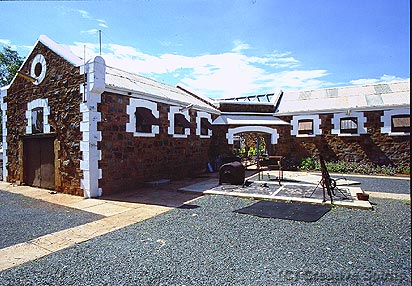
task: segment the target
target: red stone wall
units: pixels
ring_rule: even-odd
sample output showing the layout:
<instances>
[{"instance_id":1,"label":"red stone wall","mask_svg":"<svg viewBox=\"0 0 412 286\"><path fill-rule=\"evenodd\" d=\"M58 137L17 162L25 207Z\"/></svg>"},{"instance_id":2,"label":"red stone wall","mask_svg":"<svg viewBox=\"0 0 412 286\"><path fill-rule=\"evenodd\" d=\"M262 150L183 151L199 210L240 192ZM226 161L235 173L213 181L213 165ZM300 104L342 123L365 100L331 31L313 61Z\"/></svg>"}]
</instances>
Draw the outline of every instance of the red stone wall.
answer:
<instances>
[{"instance_id":1,"label":"red stone wall","mask_svg":"<svg viewBox=\"0 0 412 286\"><path fill-rule=\"evenodd\" d=\"M55 155L56 190L66 193L83 195L80 185L81 176L80 165L81 154L80 149L80 143L81 138L80 127L81 116L79 108L81 98L79 86L83 79L79 72L79 68L75 67L39 42L21 70L22 72L30 75L31 64L35 56L40 53L46 58L46 76L39 85L35 85L29 81L18 76L8 90L4 100L7 104L7 126L8 132L7 137L8 175L7 182L18 181L23 182L23 137L26 133L27 120L25 113L27 109L27 103L40 98L47 98L51 110L47 120L51 127L51 133L55 134Z\"/></svg>"},{"instance_id":2,"label":"red stone wall","mask_svg":"<svg viewBox=\"0 0 412 286\"><path fill-rule=\"evenodd\" d=\"M410 165L410 135L404 136L391 136L381 133L381 128L383 125L381 118L383 111L368 111L364 113L367 120L365 126L367 129L367 134L362 134L358 136L340 136L331 134L333 114L320 114L321 122L322 135L314 137L298 137L290 135L290 131L282 133L278 143L275 147L276 152L286 157L291 165L299 165L302 159L309 157L316 157L321 153L327 161L342 161L372 163L379 165L386 165L390 164L395 165L399 164ZM290 121L292 117L280 117L281 119Z\"/></svg>"},{"instance_id":3,"label":"red stone wall","mask_svg":"<svg viewBox=\"0 0 412 286\"><path fill-rule=\"evenodd\" d=\"M383 115L383 111L370 111L364 113L368 121L364 124L369 133L358 136L345 137L331 134L333 114L320 114L321 122L322 135L314 137L297 137L289 134L293 126L268 126L277 129L279 136L278 143L268 150L270 154L277 155L281 155L285 157L285 163L289 169L298 167L303 159L309 157L316 157L322 154L327 161L348 161L355 162L372 163L380 165L386 165L391 164L396 165L401 164L406 165L410 165L410 135L404 136L391 136L381 133L379 128L384 127L380 117ZM214 134L213 142L216 142L218 153L224 155L232 153L233 146L227 143L226 134L229 127L233 128L238 126L216 126ZM293 116L280 116L279 118L287 122L291 122Z\"/></svg>"},{"instance_id":4,"label":"red stone wall","mask_svg":"<svg viewBox=\"0 0 412 286\"><path fill-rule=\"evenodd\" d=\"M98 130L102 131L102 140L99 145L102 155L99 165L102 171L102 177L99 181L99 185L105 194L118 192L128 189L135 188L145 182L163 179L170 179L174 180L197 175L206 171L210 155L210 145L211 139L204 139L196 135L196 129L192 126L189 138L174 138L168 134L169 121L168 116L169 106L158 102L159 120L160 118L159 133L154 137L134 137L132 133L126 131L126 123L130 120L126 110L130 97L106 92L102 95L102 101L97 110L101 112L102 120L98 125ZM190 110L191 124L196 125L196 110Z\"/></svg>"}]
</instances>

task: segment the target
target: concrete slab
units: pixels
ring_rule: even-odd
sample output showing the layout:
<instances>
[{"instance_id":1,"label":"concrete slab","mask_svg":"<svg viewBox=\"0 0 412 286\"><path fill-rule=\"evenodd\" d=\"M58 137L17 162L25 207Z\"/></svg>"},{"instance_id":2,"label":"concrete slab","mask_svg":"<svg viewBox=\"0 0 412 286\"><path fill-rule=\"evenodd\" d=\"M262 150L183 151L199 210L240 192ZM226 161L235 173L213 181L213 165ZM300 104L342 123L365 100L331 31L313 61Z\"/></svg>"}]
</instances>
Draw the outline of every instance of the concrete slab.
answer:
<instances>
[{"instance_id":1,"label":"concrete slab","mask_svg":"<svg viewBox=\"0 0 412 286\"><path fill-rule=\"evenodd\" d=\"M315 197L307 197L316 186L320 179L316 176L309 176L305 174L299 176L295 176L295 180L282 181L280 186L277 182L271 181L254 181L252 187L244 188L242 186L228 185L218 185L218 179L213 179L180 188L180 190L205 194L224 195L241 197L246 198L285 201L291 201L318 204L330 204L330 199L323 203L323 200ZM360 193L363 191L358 187L350 187L345 184L345 191L349 193L349 199L335 198L333 204L337 206L365 209L372 209L372 205L367 201L361 201L357 199L356 193ZM302 178L304 181L298 181L298 179ZM289 195L281 195L285 193ZM295 189L295 191L290 191Z\"/></svg>"},{"instance_id":2,"label":"concrete slab","mask_svg":"<svg viewBox=\"0 0 412 286\"><path fill-rule=\"evenodd\" d=\"M82 210L89 208L106 203L107 202L97 199L89 198L91 199L84 199L67 204L66 206Z\"/></svg>"},{"instance_id":3,"label":"concrete slab","mask_svg":"<svg viewBox=\"0 0 412 286\"><path fill-rule=\"evenodd\" d=\"M131 208L110 203L106 202L103 201L102 203L89 207L82 209L82 210L106 216L110 216L115 215L129 210L133 208Z\"/></svg>"},{"instance_id":4,"label":"concrete slab","mask_svg":"<svg viewBox=\"0 0 412 286\"><path fill-rule=\"evenodd\" d=\"M39 258L47 255L51 253L51 252L37 245L29 243L23 243L1 249L0 252L0 271L17 266L22 264Z\"/></svg>"},{"instance_id":5,"label":"concrete slab","mask_svg":"<svg viewBox=\"0 0 412 286\"><path fill-rule=\"evenodd\" d=\"M368 193L370 198L386 198L400 200L411 201L411 195L409 194L396 194L392 193L374 192L366 192Z\"/></svg>"}]
</instances>

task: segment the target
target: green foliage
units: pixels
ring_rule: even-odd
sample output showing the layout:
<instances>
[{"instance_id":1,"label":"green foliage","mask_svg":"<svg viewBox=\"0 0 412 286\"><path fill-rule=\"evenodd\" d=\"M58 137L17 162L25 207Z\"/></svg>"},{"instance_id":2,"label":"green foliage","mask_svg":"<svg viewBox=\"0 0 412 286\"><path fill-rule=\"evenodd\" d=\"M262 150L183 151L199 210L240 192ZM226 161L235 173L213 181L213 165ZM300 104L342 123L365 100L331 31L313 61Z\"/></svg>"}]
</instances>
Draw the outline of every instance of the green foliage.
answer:
<instances>
[{"instance_id":1,"label":"green foliage","mask_svg":"<svg viewBox=\"0 0 412 286\"><path fill-rule=\"evenodd\" d=\"M17 51L12 50L11 47L7 46L3 46L3 50L0 53L0 87L4 86L10 83L13 78L17 72L23 62L23 59L19 56Z\"/></svg>"},{"instance_id":2,"label":"green foliage","mask_svg":"<svg viewBox=\"0 0 412 286\"><path fill-rule=\"evenodd\" d=\"M402 174L410 175L410 166L408 165L406 166L401 164L397 166L389 165L383 165L381 166L369 163L361 163L351 162L339 161L337 162L326 162L325 164L329 172L338 173L349 173L364 174L368 175L377 174L391 175ZM302 160L300 167L301 170L312 171L321 171L320 163L313 158L309 157Z\"/></svg>"},{"instance_id":3,"label":"green foliage","mask_svg":"<svg viewBox=\"0 0 412 286\"><path fill-rule=\"evenodd\" d=\"M315 159L310 157L303 159L301 163L300 168L303 170L308 170L306 171L312 170L316 170L320 169L320 166L317 166L317 163Z\"/></svg>"}]
</instances>

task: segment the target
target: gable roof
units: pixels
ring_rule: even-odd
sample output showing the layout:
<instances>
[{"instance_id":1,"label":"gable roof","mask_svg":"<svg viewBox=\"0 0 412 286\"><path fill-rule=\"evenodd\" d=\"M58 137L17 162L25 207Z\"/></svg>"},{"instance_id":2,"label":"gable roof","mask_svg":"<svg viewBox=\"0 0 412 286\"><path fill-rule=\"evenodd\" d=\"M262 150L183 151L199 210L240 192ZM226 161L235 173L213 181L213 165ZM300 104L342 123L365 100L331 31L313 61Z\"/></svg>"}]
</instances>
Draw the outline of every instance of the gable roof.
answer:
<instances>
[{"instance_id":1,"label":"gable roof","mask_svg":"<svg viewBox=\"0 0 412 286\"><path fill-rule=\"evenodd\" d=\"M78 66L83 65L83 59L78 56L72 52L72 50L67 46L62 45L55 42L49 38L45 35L40 35L38 40L34 46L35 47L36 46L38 42L40 42L60 56L75 66Z\"/></svg>"},{"instance_id":2,"label":"gable roof","mask_svg":"<svg viewBox=\"0 0 412 286\"><path fill-rule=\"evenodd\" d=\"M302 114L307 113L320 113L351 110L365 110L399 108L410 106L410 81L405 81L384 83L355 86L341 87L302 91L285 91L279 103L276 111L276 115Z\"/></svg>"},{"instance_id":3,"label":"gable roof","mask_svg":"<svg viewBox=\"0 0 412 286\"><path fill-rule=\"evenodd\" d=\"M403 108L410 106L410 80L404 81L373 84L320 89L314 90L292 91L281 91L277 94L265 94L232 98L221 99L218 103L231 104L245 104L250 105L257 104L262 105L267 104L271 104L275 106L275 116L286 115L314 113L328 113L337 111L358 110L363 110Z\"/></svg>"},{"instance_id":4,"label":"gable roof","mask_svg":"<svg viewBox=\"0 0 412 286\"><path fill-rule=\"evenodd\" d=\"M166 84L129 72L113 67L106 66L106 73L105 80L106 88L121 91L135 93L138 95L143 95L154 100L161 100L185 106L191 105L195 108L206 110L213 113L220 113L213 103L213 100L208 98L199 96L190 92L183 88L173 86ZM40 35L37 41L28 55L20 68L25 65L28 59L33 52L38 43L41 43L61 57L77 67L84 65L84 59L72 52L72 51L69 47L57 43L45 35Z\"/></svg>"},{"instance_id":5,"label":"gable roof","mask_svg":"<svg viewBox=\"0 0 412 286\"><path fill-rule=\"evenodd\" d=\"M155 99L185 106L194 106L190 108L195 108L203 110L207 110L214 113L220 113L213 104L211 98L209 101L183 89L183 88L176 87L148 78L113 67L106 66L106 88L117 90L121 90L132 93L130 95L141 96L152 97Z\"/></svg>"}]
</instances>

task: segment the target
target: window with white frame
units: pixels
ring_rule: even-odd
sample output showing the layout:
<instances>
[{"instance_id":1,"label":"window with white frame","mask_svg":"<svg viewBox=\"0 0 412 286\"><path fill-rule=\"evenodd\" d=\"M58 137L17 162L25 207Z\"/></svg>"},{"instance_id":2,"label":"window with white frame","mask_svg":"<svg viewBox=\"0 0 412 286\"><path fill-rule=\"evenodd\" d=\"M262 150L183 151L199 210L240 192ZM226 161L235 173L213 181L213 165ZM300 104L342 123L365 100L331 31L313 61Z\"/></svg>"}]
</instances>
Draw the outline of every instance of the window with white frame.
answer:
<instances>
[{"instance_id":1,"label":"window with white frame","mask_svg":"<svg viewBox=\"0 0 412 286\"><path fill-rule=\"evenodd\" d=\"M400 114L402 115L393 115L391 119L391 131L394 132L410 132L410 115Z\"/></svg>"},{"instance_id":2,"label":"window with white frame","mask_svg":"<svg viewBox=\"0 0 412 286\"><path fill-rule=\"evenodd\" d=\"M50 133L51 127L48 121L48 117L50 114L50 108L48 105L48 98L44 99L36 99L32 101L27 104L26 119L27 119L26 134Z\"/></svg>"},{"instance_id":3,"label":"window with white frame","mask_svg":"<svg viewBox=\"0 0 412 286\"><path fill-rule=\"evenodd\" d=\"M168 117L169 121L168 134L173 136L175 138L187 138L190 134L190 129L191 127L189 111L177 106L170 106L169 111Z\"/></svg>"},{"instance_id":4,"label":"window with white frame","mask_svg":"<svg viewBox=\"0 0 412 286\"><path fill-rule=\"evenodd\" d=\"M136 120L136 132L143 133L152 133L153 125L159 125L159 120L153 114L151 109L144 107L137 107L136 110L135 114Z\"/></svg>"},{"instance_id":5,"label":"window with white frame","mask_svg":"<svg viewBox=\"0 0 412 286\"><path fill-rule=\"evenodd\" d=\"M32 134L43 133L44 131L43 125L44 125L43 111L43 107L36 107L31 110L32 126Z\"/></svg>"},{"instance_id":6,"label":"window with white frame","mask_svg":"<svg viewBox=\"0 0 412 286\"><path fill-rule=\"evenodd\" d=\"M322 134L322 130L320 128L321 120L318 115L301 115L297 116L293 116L291 124L292 124L291 136L292 135L294 135L298 137L311 137Z\"/></svg>"},{"instance_id":7,"label":"window with white frame","mask_svg":"<svg viewBox=\"0 0 412 286\"><path fill-rule=\"evenodd\" d=\"M357 134L358 132L358 118L356 117L342 117L344 118L340 118L340 131L341 133L350 134Z\"/></svg>"},{"instance_id":8,"label":"window with white frame","mask_svg":"<svg viewBox=\"0 0 412 286\"><path fill-rule=\"evenodd\" d=\"M381 122L382 120L384 126L381 129L381 133L386 133L392 136L403 135L410 135L410 109L404 108L406 109L388 110L384 111L384 115L381 118Z\"/></svg>"},{"instance_id":9,"label":"window with white frame","mask_svg":"<svg viewBox=\"0 0 412 286\"><path fill-rule=\"evenodd\" d=\"M126 123L126 131L132 133L136 137L155 137L159 132L159 112L157 109L157 103L150 101L141 99L131 98L126 110L129 117L129 122Z\"/></svg>"},{"instance_id":10,"label":"window with white frame","mask_svg":"<svg viewBox=\"0 0 412 286\"><path fill-rule=\"evenodd\" d=\"M199 112L201 111L197 112L196 125L196 135L200 136L200 138L209 138L212 136L212 132L211 115L205 112Z\"/></svg>"},{"instance_id":11,"label":"window with white frame","mask_svg":"<svg viewBox=\"0 0 412 286\"><path fill-rule=\"evenodd\" d=\"M298 134L300 135L305 134L309 135L313 135L313 120L311 119L303 119L298 121Z\"/></svg>"},{"instance_id":12,"label":"window with white frame","mask_svg":"<svg viewBox=\"0 0 412 286\"><path fill-rule=\"evenodd\" d=\"M345 113L340 113L334 114L334 117L332 119L332 123L334 127L331 131L331 134L335 134L341 136L358 136L361 134L367 134L367 128L363 127L367 120L363 112L353 112L349 111Z\"/></svg>"}]
</instances>

